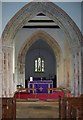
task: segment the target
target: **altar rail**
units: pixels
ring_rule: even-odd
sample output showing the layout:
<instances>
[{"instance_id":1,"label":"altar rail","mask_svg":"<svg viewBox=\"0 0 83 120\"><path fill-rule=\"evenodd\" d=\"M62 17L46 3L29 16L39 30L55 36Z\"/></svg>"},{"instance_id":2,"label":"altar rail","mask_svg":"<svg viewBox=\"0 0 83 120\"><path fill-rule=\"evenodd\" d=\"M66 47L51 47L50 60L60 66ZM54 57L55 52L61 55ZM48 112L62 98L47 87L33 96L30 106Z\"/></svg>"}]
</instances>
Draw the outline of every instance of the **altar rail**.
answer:
<instances>
[{"instance_id":1,"label":"altar rail","mask_svg":"<svg viewBox=\"0 0 83 120\"><path fill-rule=\"evenodd\" d=\"M57 87L59 88L44 88L47 89L50 91L51 90L56 91L60 91L64 92L66 98L67 97L71 95L70 90L62 87ZM17 88L18 92L23 91L30 91L30 90L34 91L35 94L36 88Z\"/></svg>"},{"instance_id":2,"label":"altar rail","mask_svg":"<svg viewBox=\"0 0 83 120\"><path fill-rule=\"evenodd\" d=\"M27 90L25 91L30 90L36 90L36 88L18 88L16 89L20 91L21 90ZM45 89L52 90L64 90L61 88L47 88Z\"/></svg>"},{"instance_id":3,"label":"altar rail","mask_svg":"<svg viewBox=\"0 0 83 120\"><path fill-rule=\"evenodd\" d=\"M59 116L61 120L65 119L69 119L69 120L73 119L78 120L83 120L83 95L79 96L81 97L70 97L60 98L59 101Z\"/></svg>"},{"instance_id":4,"label":"altar rail","mask_svg":"<svg viewBox=\"0 0 83 120\"><path fill-rule=\"evenodd\" d=\"M30 90L35 91L37 89L35 88L17 88L18 91L29 91ZM61 88L44 88L46 89L56 91L60 90L63 91L63 89Z\"/></svg>"}]
</instances>

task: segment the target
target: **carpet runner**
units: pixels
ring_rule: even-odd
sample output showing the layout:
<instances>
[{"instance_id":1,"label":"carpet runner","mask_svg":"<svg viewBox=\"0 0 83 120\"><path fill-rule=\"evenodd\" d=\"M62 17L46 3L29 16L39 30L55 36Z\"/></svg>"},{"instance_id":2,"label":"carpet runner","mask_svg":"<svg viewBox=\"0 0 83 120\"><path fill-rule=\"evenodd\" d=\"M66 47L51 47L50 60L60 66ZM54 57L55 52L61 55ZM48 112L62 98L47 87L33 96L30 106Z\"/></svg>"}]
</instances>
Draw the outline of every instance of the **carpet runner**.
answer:
<instances>
[{"instance_id":1,"label":"carpet runner","mask_svg":"<svg viewBox=\"0 0 83 120\"><path fill-rule=\"evenodd\" d=\"M15 96L17 100L18 99L37 99L41 100L54 99L59 99L59 97L63 97L62 98L65 96L64 92L60 91L56 92L51 93L53 94L44 94L46 93L37 94L39 93L35 94L37 93L33 94L26 92L16 92Z\"/></svg>"}]
</instances>

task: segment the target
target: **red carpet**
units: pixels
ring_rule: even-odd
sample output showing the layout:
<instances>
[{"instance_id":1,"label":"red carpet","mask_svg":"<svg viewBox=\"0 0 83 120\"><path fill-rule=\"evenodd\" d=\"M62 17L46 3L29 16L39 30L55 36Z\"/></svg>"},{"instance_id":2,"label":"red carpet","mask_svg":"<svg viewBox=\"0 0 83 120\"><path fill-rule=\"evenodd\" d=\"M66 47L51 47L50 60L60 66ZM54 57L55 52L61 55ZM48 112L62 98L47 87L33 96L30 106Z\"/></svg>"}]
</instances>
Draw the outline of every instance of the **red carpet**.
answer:
<instances>
[{"instance_id":1,"label":"red carpet","mask_svg":"<svg viewBox=\"0 0 83 120\"><path fill-rule=\"evenodd\" d=\"M25 92L17 92L15 95L16 98L19 99L23 99L34 98L38 98L40 100L55 99L58 99L60 97L64 97L64 92L60 92L62 91L58 92L60 91L56 92L55 92L51 94L44 94L46 93L42 94L43 93L39 94L32 94Z\"/></svg>"}]
</instances>

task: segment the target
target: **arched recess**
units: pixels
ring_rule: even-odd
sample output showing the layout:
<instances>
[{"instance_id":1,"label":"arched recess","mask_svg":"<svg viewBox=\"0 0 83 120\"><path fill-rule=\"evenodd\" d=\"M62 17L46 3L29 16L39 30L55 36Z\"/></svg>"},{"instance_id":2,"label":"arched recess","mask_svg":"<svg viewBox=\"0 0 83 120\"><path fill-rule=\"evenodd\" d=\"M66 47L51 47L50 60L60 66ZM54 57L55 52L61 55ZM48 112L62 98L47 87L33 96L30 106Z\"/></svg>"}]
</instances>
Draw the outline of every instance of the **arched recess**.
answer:
<instances>
[{"instance_id":1,"label":"arched recess","mask_svg":"<svg viewBox=\"0 0 83 120\"><path fill-rule=\"evenodd\" d=\"M57 66L56 64L57 69L56 67L57 71L57 76L58 80L57 78L57 84L59 80L60 82L60 76L62 78L60 71L61 67L60 66L60 70L59 68L60 62L61 64L62 57L62 53L61 49L59 45L54 38L49 35L49 34L44 31L39 30L39 31L36 32L32 34L30 38L26 40L20 49L18 57L18 66L17 64L18 68L18 74L19 72L18 76L19 84L23 84L25 87L25 58L26 54L29 49L37 40L41 39L45 41L52 49L53 50L56 61ZM58 72L59 70L59 75L58 76Z\"/></svg>"},{"instance_id":2,"label":"arched recess","mask_svg":"<svg viewBox=\"0 0 83 120\"><path fill-rule=\"evenodd\" d=\"M50 2L31 2L26 5L20 10L19 10L13 18L9 21L4 30L2 34L2 40L3 60L3 62L5 58L6 59L8 64L7 65L3 64L3 92L3 96L5 96L5 93L10 96L13 94L14 79L13 78L13 56L12 56L14 53L13 44L14 38L16 34L29 20L37 15L37 14L42 13L44 14L53 20L63 31L67 39L69 46L69 47L72 52L72 56L73 64L75 64L75 69L77 69L73 77L73 79L76 81L78 79L78 75L76 79L76 76L78 68L80 70L79 75L81 76L80 79L80 80L83 85L82 78L83 80L82 69L83 67L81 67L82 60L83 54L81 56L81 54L83 51L82 47L83 45L83 38L81 33L79 29L73 21L61 8L54 4ZM78 59L80 62L79 68L77 65ZM74 90L78 88L78 85ZM7 69L4 70L4 68L5 68ZM8 72L9 69L9 74ZM4 87L7 86L9 87ZM78 55L79 53L79 57ZM75 80L74 78L75 76ZM7 94L6 92L7 90ZM80 85L81 87L81 84Z\"/></svg>"}]
</instances>

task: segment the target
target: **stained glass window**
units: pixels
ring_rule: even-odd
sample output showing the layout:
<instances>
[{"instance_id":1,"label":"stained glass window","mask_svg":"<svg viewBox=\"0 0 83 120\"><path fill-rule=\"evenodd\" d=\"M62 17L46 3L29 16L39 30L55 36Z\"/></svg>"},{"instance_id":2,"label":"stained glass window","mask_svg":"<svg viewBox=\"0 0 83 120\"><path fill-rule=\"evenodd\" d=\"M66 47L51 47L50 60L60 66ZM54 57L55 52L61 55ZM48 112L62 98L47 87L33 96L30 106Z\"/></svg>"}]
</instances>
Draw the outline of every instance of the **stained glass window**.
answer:
<instances>
[{"instance_id":1,"label":"stained glass window","mask_svg":"<svg viewBox=\"0 0 83 120\"><path fill-rule=\"evenodd\" d=\"M45 64L44 60L40 57L39 56L36 60L35 58L35 72L44 72L45 68Z\"/></svg>"}]
</instances>

